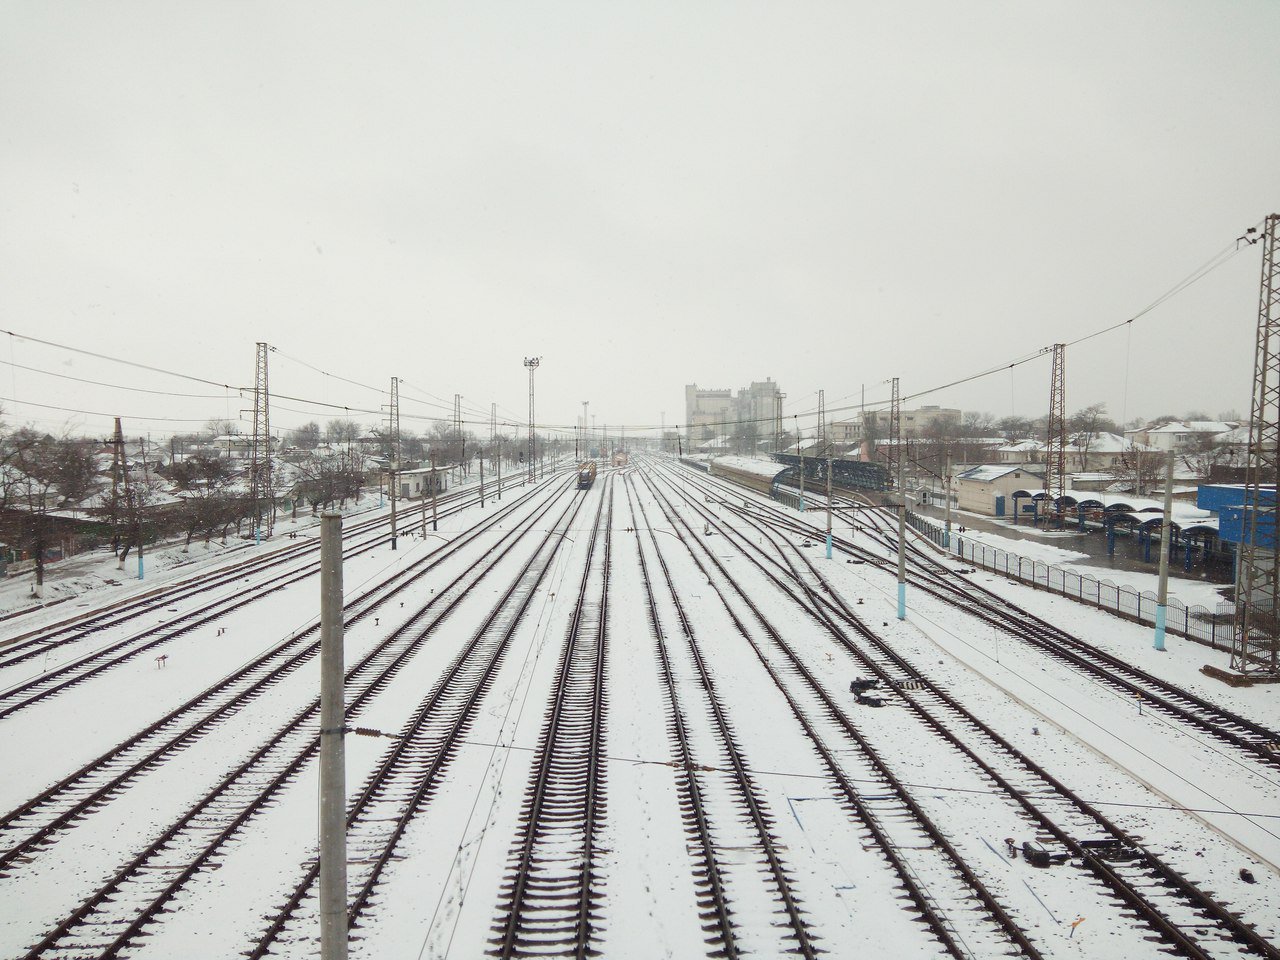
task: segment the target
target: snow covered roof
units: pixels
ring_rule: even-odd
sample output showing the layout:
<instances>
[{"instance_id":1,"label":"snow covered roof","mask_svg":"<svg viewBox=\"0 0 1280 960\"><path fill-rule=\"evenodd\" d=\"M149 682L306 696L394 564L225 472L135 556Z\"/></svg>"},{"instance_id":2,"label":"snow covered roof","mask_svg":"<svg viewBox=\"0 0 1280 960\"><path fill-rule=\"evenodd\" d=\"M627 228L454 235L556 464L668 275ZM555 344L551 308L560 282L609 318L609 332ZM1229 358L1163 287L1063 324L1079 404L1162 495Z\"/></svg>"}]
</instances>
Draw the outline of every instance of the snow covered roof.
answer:
<instances>
[{"instance_id":1,"label":"snow covered roof","mask_svg":"<svg viewBox=\"0 0 1280 960\"><path fill-rule=\"evenodd\" d=\"M1000 447L998 452L1003 453L1019 453L1037 451L1043 450L1045 445L1039 440L1029 438L1012 442Z\"/></svg>"},{"instance_id":2,"label":"snow covered roof","mask_svg":"<svg viewBox=\"0 0 1280 960\"><path fill-rule=\"evenodd\" d=\"M712 466L721 466L738 471L772 479L785 469L785 465L769 459L756 458L737 456L723 456L712 459Z\"/></svg>"},{"instance_id":3,"label":"snow covered roof","mask_svg":"<svg viewBox=\"0 0 1280 960\"><path fill-rule=\"evenodd\" d=\"M1247 445L1249 441L1249 426L1245 424L1216 435L1211 439L1218 443L1234 445Z\"/></svg>"},{"instance_id":4,"label":"snow covered roof","mask_svg":"<svg viewBox=\"0 0 1280 960\"><path fill-rule=\"evenodd\" d=\"M1021 466L1014 464L988 464L969 468L957 475L957 479L966 481L988 483L1014 472L1023 471Z\"/></svg>"},{"instance_id":5,"label":"snow covered roof","mask_svg":"<svg viewBox=\"0 0 1280 960\"><path fill-rule=\"evenodd\" d=\"M1138 449L1145 449L1144 445L1109 432L1096 433L1087 440L1088 452L1100 454L1129 452ZM1081 448L1081 435L1077 434L1070 439L1067 449L1078 452Z\"/></svg>"},{"instance_id":6,"label":"snow covered roof","mask_svg":"<svg viewBox=\"0 0 1280 960\"><path fill-rule=\"evenodd\" d=\"M1146 517L1163 515L1163 501L1149 498L1135 497L1119 493L1080 491L1069 491L1063 496L1076 504L1126 514L1138 514ZM1191 523L1211 519L1213 514L1188 502L1175 500L1172 507L1172 516L1175 522L1184 527ZM1043 489L1030 488L1013 492L1013 497L1045 497Z\"/></svg>"},{"instance_id":7,"label":"snow covered roof","mask_svg":"<svg viewBox=\"0 0 1280 960\"><path fill-rule=\"evenodd\" d=\"M1226 432L1235 428L1236 424L1222 421L1171 421L1160 426L1146 428L1146 432L1152 434L1203 433L1214 434Z\"/></svg>"}]
</instances>

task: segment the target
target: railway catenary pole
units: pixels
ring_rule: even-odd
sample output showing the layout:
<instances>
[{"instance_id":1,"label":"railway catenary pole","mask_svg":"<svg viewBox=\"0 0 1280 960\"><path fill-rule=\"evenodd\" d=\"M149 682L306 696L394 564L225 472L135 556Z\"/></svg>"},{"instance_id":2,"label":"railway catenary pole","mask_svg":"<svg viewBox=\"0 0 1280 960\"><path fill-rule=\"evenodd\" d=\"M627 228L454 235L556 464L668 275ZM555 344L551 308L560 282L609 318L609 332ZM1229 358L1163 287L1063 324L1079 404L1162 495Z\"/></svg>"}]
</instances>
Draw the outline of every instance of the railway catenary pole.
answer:
<instances>
[{"instance_id":1,"label":"railway catenary pole","mask_svg":"<svg viewBox=\"0 0 1280 960\"><path fill-rule=\"evenodd\" d=\"M320 731L319 886L321 960L346 960L348 954L347 889L346 863L345 722L342 587L342 516L333 510L322 515L321 544L321 727Z\"/></svg>"},{"instance_id":2,"label":"railway catenary pole","mask_svg":"<svg viewBox=\"0 0 1280 960\"><path fill-rule=\"evenodd\" d=\"M904 620L906 615L906 561L905 544L906 540L905 529L906 508L905 499L898 507L898 556L897 579L897 591L898 603L897 616L898 620Z\"/></svg>"},{"instance_id":3,"label":"railway catenary pole","mask_svg":"<svg viewBox=\"0 0 1280 960\"><path fill-rule=\"evenodd\" d=\"M438 530L438 514L437 509L439 485L439 475L437 471L435 455L433 451L431 458L432 470L432 531Z\"/></svg>"},{"instance_id":4,"label":"railway catenary pole","mask_svg":"<svg viewBox=\"0 0 1280 960\"><path fill-rule=\"evenodd\" d=\"M951 501L952 479L951 456L948 451L946 458L944 485L945 507L945 517L943 541L944 550L950 550L952 519L952 508Z\"/></svg>"},{"instance_id":5,"label":"railway catenary pole","mask_svg":"<svg viewBox=\"0 0 1280 960\"><path fill-rule=\"evenodd\" d=\"M1159 575L1154 639L1154 650L1164 652L1165 647L1169 561L1170 546L1172 535L1172 518L1171 520L1175 452L1171 449L1167 454L1163 511L1164 513L1161 528Z\"/></svg>"},{"instance_id":6,"label":"railway catenary pole","mask_svg":"<svg viewBox=\"0 0 1280 960\"><path fill-rule=\"evenodd\" d=\"M830 445L828 442L827 453L827 459L826 494L827 498L826 521L826 556L828 560L832 559L832 478L833 459Z\"/></svg>"},{"instance_id":7,"label":"railway catenary pole","mask_svg":"<svg viewBox=\"0 0 1280 960\"><path fill-rule=\"evenodd\" d=\"M799 512L804 512L805 507L804 502L805 458L801 432L798 423L798 414L796 417L796 426L797 444L800 460L799 507Z\"/></svg>"},{"instance_id":8,"label":"railway catenary pole","mask_svg":"<svg viewBox=\"0 0 1280 960\"><path fill-rule=\"evenodd\" d=\"M397 550L398 537L397 522L397 502L398 490L397 473L399 465L400 449L399 384L399 377L391 377L389 416L389 429L391 445L389 470L391 539L390 546L392 551Z\"/></svg>"}]
</instances>

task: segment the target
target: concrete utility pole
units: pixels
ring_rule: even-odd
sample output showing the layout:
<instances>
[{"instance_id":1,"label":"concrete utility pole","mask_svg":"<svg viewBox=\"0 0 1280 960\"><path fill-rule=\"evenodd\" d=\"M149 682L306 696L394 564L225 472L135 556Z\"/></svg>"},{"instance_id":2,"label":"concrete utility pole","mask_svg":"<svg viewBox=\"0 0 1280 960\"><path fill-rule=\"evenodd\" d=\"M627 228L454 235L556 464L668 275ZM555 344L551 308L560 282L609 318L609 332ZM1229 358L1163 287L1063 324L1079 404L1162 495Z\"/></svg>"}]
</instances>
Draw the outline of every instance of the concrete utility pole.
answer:
<instances>
[{"instance_id":1,"label":"concrete utility pole","mask_svg":"<svg viewBox=\"0 0 1280 960\"><path fill-rule=\"evenodd\" d=\"M945 519L943 543L945 551L950 549L952 519L951 514L952 509L951 500L952 480L951 457L949 452L946 457L944 493L945 499Z\"/></svg>"},{"instance_id":2,"label":"concrete utility pole","mask_svg":"<svg viewBox=\"0 0 1280 960\"><path fill-rule=\"evenodd\" d=\"M906 514L906 507L904 503L899 505L898 510L898 607L897 616L898 620L904 620L906 615L906 546L905 520Z\"/></svg>"},{"instance_id":3,"label":"concrete utility pole","mask_svg":"<svg viewBox=\"0 0 1280 960\"><path fill-rule=\"evenodd\" d=\"M321 517L321 690L319 852L319 902L321 918L321 960L346 960L348 954L345 767L345 728L342 579L342 517L337 512L327 511Z\"/></svg>"},{"instance_id":4,"label":"concrete utility pole","mask_svg":"<svg viewBox=\"0 0 1280 960\"><path fill-rule=\"evenodd\" d=\"M796 421L797 444L800 458L799 512L804 512L805 507L804 494L805 466L804 450L803 446L801 433L798 423L798 415Z\"/></svg>"},{"instance_id":5,"label":"concrete utility pole","mask_svg":"<svg viewBox=\"0 0 1280 960\"><path fill-rule=\"evenodd\" d=\"M501 501L501 476L502 456L501 447L499 446L496 462L496 493L495 500Z\"/></svg>"},{"instance_id":6,"label":"concrete utility pole","mask_svg":"<svg viewBox=\"0 0 1280 960\"><path fill-rule=\"evenodd\" d=\"M484 459L480 458L479 475L479 487L480 505L483 509L485 505L484 478Z\"/></svg>"},{"instance_id":7,"label":"concrete utility pole","mask_svg":"<svg viewBox=\"0 0 1280 960\"><path fill-rule=\"evenodd\" d=\"M432 531L438 530L438 517L437 508L439 485L439 476L437 472L435 456L433 452L431 459L432 469Z\"/></svg>"},{"instance_id":8,"label":"concrete utility pole","mask_svg":"<svg viewBox=\"0 0 1280 960\"><path fill-rule=\"evenodd\" d=\"M1169 556L1172 533L1172 523L1171 516L1173 492L1173 479L1175 456L1174 450L1170 450L1167 454L1164 500L1164 513L1161 529L1159 572L1154 647L1155 651L1165 651Z\"/></svg>"},{"instance_id":9,"label":"concrete utility pole","mask_svg":"<svg viewBox=\"0 0 1280 960\"><path fill-rule=\"evenodd\" d=\"M536 370L540 364L540 356L531 358L525 358L524 365L529 371L529 413L527 463L528 481L536 481L536 470L534 462L535 446L535 409L534 376Z\"/></svg>"}]
</instances>

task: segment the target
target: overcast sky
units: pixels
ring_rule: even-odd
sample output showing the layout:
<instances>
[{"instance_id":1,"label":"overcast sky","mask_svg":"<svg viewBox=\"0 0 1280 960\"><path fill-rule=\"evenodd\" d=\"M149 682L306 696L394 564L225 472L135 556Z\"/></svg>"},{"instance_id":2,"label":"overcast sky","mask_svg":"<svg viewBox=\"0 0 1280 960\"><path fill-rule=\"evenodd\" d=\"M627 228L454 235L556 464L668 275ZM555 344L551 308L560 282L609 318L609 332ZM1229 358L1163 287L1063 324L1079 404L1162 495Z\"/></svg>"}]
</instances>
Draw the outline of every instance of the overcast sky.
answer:
<instances>
[{"instance_id":1,"label":"overcast sky","mask_svg":"<svg viewBox=\"0 0 1280 960\"><path fill-rule=\"evenodd\" d=\"M812 410L823 387L830 407L886 399L893 375L909 396L1128 319L1280 206L1280 2L1209 2L579 3L88 3L9 0L0 23L0 327L233 385L252 384L255 341L272 343L271 389L280 394L376 409L378 393L315 373L304 364L383 389L402 376L404 428L433 395L522 420L527 410L525 356L539 355L538 421L571 425L587 399L600 422L646 425L683 418L683 384L736 388L772 376L788 394L787 414ZM1251 246L1131 326L1071 348L1066 365L1068 410L1103 401L1115 418L1249 409L1261 249ZM0 393L6 422L107 429L104 419L23 405L35 403L125 415L127 432L171 433L244 408L236 395L8 337L0 345ZM1041 360L915 401L1035 417L1047 411L1049 366ZM11 363L114 384L215 397L174 397L97 387L12 367ZM280 400L272 424L286 429L333 411Z\"/></svg>"}]
</instances>

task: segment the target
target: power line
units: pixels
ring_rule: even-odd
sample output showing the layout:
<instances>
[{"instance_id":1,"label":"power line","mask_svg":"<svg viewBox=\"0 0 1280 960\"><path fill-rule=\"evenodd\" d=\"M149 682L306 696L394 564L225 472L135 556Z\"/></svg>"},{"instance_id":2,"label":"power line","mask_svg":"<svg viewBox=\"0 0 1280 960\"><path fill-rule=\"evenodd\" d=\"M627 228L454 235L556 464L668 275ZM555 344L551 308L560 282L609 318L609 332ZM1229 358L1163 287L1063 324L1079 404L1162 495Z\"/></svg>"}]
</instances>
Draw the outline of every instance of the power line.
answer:
<instances>
[{"instance_id":1,"label":"power line","mask_svg":"<svg viewBox=\"0 0 1280 960\"><path fill-rule=\"evenodd\" d=\"M218 388L238 390L242 388L175 371L160 368L68 345L17 333L0 327L0 332L14 338L66 350L83 355L161 374L200 383Z\"/></svg>"},{"instance_id":2,"label":"power line","mask_svg":"<svg viewBox=\"0 0 1280 960\"><path fill-rule=\"evenodd\" d=\"M49 376L99 386L128 391L174 397L201 399L224 399L226 394L196 394L167 391L128 386L123 384L112 383L73 376L0 359L0 363L15 368Z\"/></svg>"},{"instance_id":3,"label":"power line","mask_svg":"<svg viewBox=\"0 0 1280 960\"><path fill-rule=\"evenodd\" d=\"M40 408L97 417L112 418L118 414L107 413L47 404L5 397L0 397L0 402ZM156 422L181 423L206 423L210 418L187 418L155 417L135 415L120 415L123 419Z\"/></svg>"}]
</instances>

